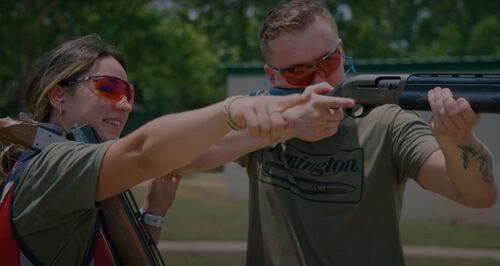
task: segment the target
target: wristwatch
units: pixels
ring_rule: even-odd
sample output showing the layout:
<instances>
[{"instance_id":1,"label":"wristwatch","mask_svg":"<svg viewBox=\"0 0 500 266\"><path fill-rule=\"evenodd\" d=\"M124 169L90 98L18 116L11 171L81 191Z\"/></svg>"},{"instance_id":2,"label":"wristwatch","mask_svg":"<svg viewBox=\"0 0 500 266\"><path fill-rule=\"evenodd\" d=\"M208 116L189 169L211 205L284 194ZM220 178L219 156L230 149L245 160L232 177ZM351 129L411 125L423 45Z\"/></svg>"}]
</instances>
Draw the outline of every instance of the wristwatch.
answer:
<instances>
[{"instance_id":1,"label":"wristwatch","mask_svg":"<svg viewBox=\"0 0 500 266\"><path fill-rule=\"evenodd\" d=\"M144 212L141 207L141 209L139 209L139 213L138 217L144 224L160 228L164 227L169 224L168 223L168 219L166 217L155 215L149 212Z\"/></svg>"}]
</instances>

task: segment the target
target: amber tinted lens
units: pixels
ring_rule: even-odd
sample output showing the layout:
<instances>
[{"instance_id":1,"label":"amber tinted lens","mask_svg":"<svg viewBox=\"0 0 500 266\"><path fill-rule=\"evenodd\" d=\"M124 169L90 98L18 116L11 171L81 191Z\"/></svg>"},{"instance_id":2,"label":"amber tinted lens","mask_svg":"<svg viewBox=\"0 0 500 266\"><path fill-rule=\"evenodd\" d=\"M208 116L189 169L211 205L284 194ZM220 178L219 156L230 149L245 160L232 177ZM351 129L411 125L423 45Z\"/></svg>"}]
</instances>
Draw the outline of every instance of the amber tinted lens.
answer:
<instances>
[{"instance_id":1,"label":"amber tinted lens","mask_svg":"<svg viewBox=\"0 0 500 266\"><path fill-rule=\"evenodd\" d=\"M304 66L282 70L282 74L289 84L297 86L306 86L310 85L314 77L315 73L320 73L321 77L325 78L329 77L332 73L338 70L341 66L342 60L342 56L339 50L335 50L333 53L319 61L316 67L312 66Z\"/></svg>"},{"instance_id":2,"label":"amber tinted lens","mask_svg":"<svg viewBox=\"0 0 500 266\"><path fill-rule=\"evenodd\" d=\"M318 63L317 70L323 78L326 78L336 71L341 67L342 59L341 53L338 51L336 51L330 55L319 62Z\"/></svg>"},{"instance_id":3,"label":"amber tinted lens","mask_svg":"<svg viewBox=\"0 0 500 266\"><path fill-rule=\"evenodd\" d=\"M308 66L304 66L302 67L298 67L290 69L283 70L282 72L283 76L289 84L297 86L306 86L310 85L311 82L314 77L315 70L312 68Z\"/></svg>"},{"instance_id":4,"label":"amber tinted lens","mask_svg":"<svg viewBox=\"0 0 500 266\"><path fill-rule=\"evenodd\" d=\"M133 86L127 83L120 79L111 77L95 77L92 79L93 83L93 89L96 95L103 97L110 100L114 102L118 102L125 96L130 104L133 104L134 98L134 93Z\"/></svg>"}]
</instances>

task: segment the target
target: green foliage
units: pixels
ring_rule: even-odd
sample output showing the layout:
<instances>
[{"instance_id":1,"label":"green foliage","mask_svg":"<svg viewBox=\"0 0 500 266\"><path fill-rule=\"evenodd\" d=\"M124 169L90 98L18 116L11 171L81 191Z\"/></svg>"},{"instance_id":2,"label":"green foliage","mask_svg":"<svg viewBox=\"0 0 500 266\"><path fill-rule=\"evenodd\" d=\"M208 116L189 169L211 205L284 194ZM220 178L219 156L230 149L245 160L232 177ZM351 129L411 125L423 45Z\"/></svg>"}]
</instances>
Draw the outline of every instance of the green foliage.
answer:
<instances>
[{"instance_id":1,"label":"green foliage","mask_svg":"<svg viewBox=\"0 0 500 266\"><path fill-rule=\"evenodd\" d=\"M201 31L206 33L210 41L210 49L220 57L222 62L230 63L237 62L262 62L262 58L259 47L258 40L258 31L268 11L282 1L273 0L269 1L227 0L217 0L213 1L197 0L173 0L176 6L176 11L185 23L192 23Z\"/></svg>"},{"instance_id":2,"label":"green foliage","mask_svg":"<svg viewBox=\"0 0 500 266\"><path fill-rule=\"evenodd\" d=\"M187 23L182 23L173 11L167 10L158 10L148 3L140 0L128 1L113 0L103 1L53 1L40 1L2 2L0 20L0 34L5 37L0 44L0 112L2 116L12 115L21 109L18 95L21 94L22 76L37 57L64 41L92 33L97 33L108 42L114 45L127 56L129 63L129 79L137 86L137 103L127 129L129 131L148 120L162 114L201 107L222 99L224 93L222 72L216 67L219 61L216 55L207 49L207 38Z\"/></svg>"},{"instance_id":3,"label":"green foliage","mask_svg":"<svg viewBox=\"0 0 500 266\"><path fill-rule=\"evenodd\" d=\"M473 54L480 54L485 52L483 51L491 51L490 54L500 54L500 46L498 45L500 42L500 21L498 16L488 16L480 19L475 24L471 29L470 35L470 39L475 41L471 41L467 43L466 50Z\"/></svg>"},{"instance_id":4,"label":"green foliage","mask_svg":"<svg viewBox=\"0 0 500 266\"><path fill-rule=\"evenodd\" d=\"M500 1L474 1L452 0L437 1L415 0L411 1L395 0L376 0L364 1L344 0L329 4L331 10L338 22L341 35L345 42L347 51L357 58L374 58L405 57L409 58L475 55L500 55L497 43L500 37L499 17L496 13L500 6Z\"/></svg>"},{"instance_id":5,"label":"green foliage","mask_svg":"<svg viewBox=\"0 0 500 266\"><path fill-rule=\"evenodd\" d=\"M258 43L258 31L268 11L283 0L260 1L238 0L155 0L150 2L141 0L73 1L52 0L40 1L0 1L0 97L0 116L12 115L21 109L20 94L24 74L34 59L63 41L91 33L97 33L110 43L114 44L127 55L130 65L129 78L138 88L138 100L127 131L161 114L196 108L223 99L225 75L219 67L221 63L263 63ZM500 17L496 14L500 8L500 1L480 0L473 1L457 0L432 1L428 0L339 0L335 1L323 1L330 9L336 20L348 54L357 59L403 57L411 58L474 55L500 55Z\"/></svg>"},{"instance_id":6,"label":"green foliage","mask_svg":"<svg viewBox=\"0 0 500 266\"><path fill-rule=\"evenodd\" d=\"M427 0L340 0L336 1L323 1L329 8L337 22L347 53L357 58L380 58L403 57L411 58L474 55L500 55L498 43L500 36L499 16L495 13L500 9L500 2L483 0L474 1L454 0L433 1ZM210 48L226 63L263 62L258 45L258 31L268 11L282 1L247 1L225 0L210 1L196 0L174 0L179 15L183 21L192 23L202 32L208 33Z\"/></svg>"}]
</instances>

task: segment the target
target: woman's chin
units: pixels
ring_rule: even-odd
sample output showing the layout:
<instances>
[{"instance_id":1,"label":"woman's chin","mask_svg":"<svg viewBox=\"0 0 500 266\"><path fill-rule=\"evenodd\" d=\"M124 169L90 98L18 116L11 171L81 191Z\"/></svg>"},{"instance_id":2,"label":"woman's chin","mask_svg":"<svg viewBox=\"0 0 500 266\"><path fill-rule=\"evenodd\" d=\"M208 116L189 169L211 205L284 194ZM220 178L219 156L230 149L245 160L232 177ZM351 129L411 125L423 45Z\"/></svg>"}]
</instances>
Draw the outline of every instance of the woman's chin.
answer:
<instances>
[{"instance_id":1,"label":"woman's chin","mask_svg":"<svg viewBox=\"0 0 500 266\"><path fill-rule=\"evenodd\" d=\"M110 132L109 130L104 132L98 132L99 136L103 142L105 141L114 140L118 139L120 137L122 130L112 130L115 132Z\"/></svg>"}]
</instances>

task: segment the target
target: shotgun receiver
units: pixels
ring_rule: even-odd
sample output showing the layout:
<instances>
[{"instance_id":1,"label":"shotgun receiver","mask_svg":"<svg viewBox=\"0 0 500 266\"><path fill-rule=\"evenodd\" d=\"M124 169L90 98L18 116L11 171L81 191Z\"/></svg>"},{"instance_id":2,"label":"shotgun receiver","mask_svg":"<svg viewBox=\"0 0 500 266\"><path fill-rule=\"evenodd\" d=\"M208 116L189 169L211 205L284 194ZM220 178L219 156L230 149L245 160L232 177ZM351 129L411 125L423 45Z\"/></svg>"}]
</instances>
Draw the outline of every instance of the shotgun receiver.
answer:
<instances>
[{"instance_id":1,"label":"shotgun receiver","mask_svg":"<svg viewBox=\"0 0 500 266\"><path fill-rule=\"evenodd\" d=\"M110 240L113 252L117 255L120 265L165 265L157 246L144 224L138 220L138 207L131 192L128 190L118 195L103 201L99 215L101 221L107 238ZM37 123L33 121L24 121L0 118L0 140L4 140L36 150L41 150L51 143L66 141L76 141L88 143L99 143L100 139L91 126L85 125L81 126L75 125L72 129L71 133L64 137L61 136L62 130L56 125L45 123Z\"/></svg>"},{"instance_id":2,"label":"shotgun receiver","mask_svg":"<svg viewBox=\"0 0 500 266\"><path fill-rule=\"evenodd\" d=\"M345 97L354 99L358 105L351 110L351 116L357 117L366 115L373 107L384 104L399 104L403 109L412 110L430 110L429 103L427 97L427 92L435 87L449 88L456 98L463 97L469 102L473 110L478 113L500 113L500 74L360 74L350 76L339 86L327 95L339 97Z\"/></svg>"}]
</instances>

